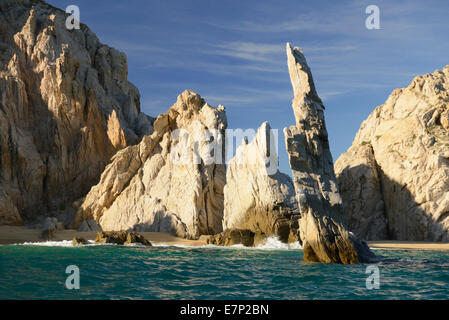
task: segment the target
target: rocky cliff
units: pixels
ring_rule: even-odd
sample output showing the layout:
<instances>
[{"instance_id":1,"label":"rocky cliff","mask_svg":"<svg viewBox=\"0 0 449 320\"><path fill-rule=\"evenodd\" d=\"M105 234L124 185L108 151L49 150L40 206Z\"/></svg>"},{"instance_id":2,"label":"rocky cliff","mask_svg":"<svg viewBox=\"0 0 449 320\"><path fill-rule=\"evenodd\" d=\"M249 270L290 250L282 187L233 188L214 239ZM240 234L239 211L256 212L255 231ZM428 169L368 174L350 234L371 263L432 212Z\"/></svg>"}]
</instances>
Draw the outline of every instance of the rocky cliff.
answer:
<instances>
[{"instance_id":1,"label":"rocky cliff","mask_svg":"<svg viewBox=\"0 0 449 320\"><path fill-rule=\"evenodd\" d=\"M24 220L33 220L37 215L64 211L76 199L86 194L92 185L96 184L105 166L117 151L131 144L137 143L142 135L152 132L152 119L140 113L139 92L127 79L127 62L124 54L99 42L98 38L82 23L80 29L67 30L65 26L66 13L41 1L13 0L1 0L0 8L0 224L20 224Z\"/></svg>"},{"instance_id":2,"label":"rocky cliff","mask_svg":"<svg viewBox=\"0 0 449 320\"><path fill-rule=\"evenodd\" d=\"M223 229L244 229L267 236L278 236L283 242L293 242L298 241L298 224L299 212L297 206L293 184L289 176L278 171L278 158L275 146L276 141L268 122L264 122L258 130L255 137L250 143L245 139L237 149L235 157L228 163L226 184L224 190L224 208Z\"/></svg>"},{"instance_id":3,"label":"rocky cliff","mask_svg":"<svg viewBox=\"0 0 449 320\"><path fill-rule=\"evenodd\" d=\"M138 145L127 147L116 154L101 176L100 182L91 189L81 206L74 226L78 226L83 220L95 219L105 231L124 230L170 232L180 237L197 238L201 235L214 234L222 231L223 206L224 197L223 190L226 180L224 158L224 131L227 125L226 115L223 107L214 108L209 105L198 95L191 91L184 91L178 98L176 102L167 113L159 116L154 123L154 131L151 135L145 136Z\"/></svg>"},{"instance_id":4,"label":"rocky cliff","mask_svg":"<svg viewBox=\"0 0 449 320\"><path fill-rule=\"evenodd\" d=\"M341 197L337 186L324 118L324 106L316 91L310 69L300 48L292 48L287 44L287 55L289 72L294 94L292 105L297 125L284 129L287 149L301 217L300 222L300 235L304 252L304 260L308 261L344 263L348 264L373 261L375 257L364 241L359 240L355 235L347 231L344 222Z\"/></svg>"},{"instance_id":5,"label":"rocky cliff","mask_svg":"<svg viewBox=\"0 0 449 320\"><path fill-rule=\"evenodd\" d=\"M370 239L386 239L424 241L449 241L449 65L442 70L416 77L408 87L394 90L385 103L375 109L362 124L349 150L336 161L335 168L345 208L346 216L350 229L363 237Z\"/></svg>"}]
</instances>

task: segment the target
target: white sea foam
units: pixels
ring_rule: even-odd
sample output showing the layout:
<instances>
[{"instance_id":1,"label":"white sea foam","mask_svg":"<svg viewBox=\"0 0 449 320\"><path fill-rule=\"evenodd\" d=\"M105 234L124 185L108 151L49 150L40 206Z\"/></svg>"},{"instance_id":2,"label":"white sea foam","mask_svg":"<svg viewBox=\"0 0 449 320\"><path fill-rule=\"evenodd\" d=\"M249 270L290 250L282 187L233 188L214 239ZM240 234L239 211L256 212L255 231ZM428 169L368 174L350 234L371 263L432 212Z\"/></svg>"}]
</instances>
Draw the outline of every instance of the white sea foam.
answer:
<instances>
[{"instance_id":1,"label":"white sea foam","mask_svg":"<svg viewBox=\"0 0 449 320\"><path fill-rule=\"evenodd\" d=\"M154 247L166 247L189 248L208 248L231 249L258 250L295 250L302 249L301 245L297 242L289 244L284 243L279 240L278 237L267 237L264 242L255 247L247 247L241 244L234 245L227 247L214 245L210 244L201 246L195 246L180 244L152 243ZM30 242L19 243L15 245L38 246L43 246L66 247L75 247L70 240L63 240L61 241ZM112 245L116 244L97 244L92 240L88 240L89 244L82 246L95 246ZM129 246L138 247L146 247L138 244L129 245ZM81 246L75 246L78 247L83 247Z\"/></svg>"},{"instance_id":2,"label":"white sea foam","mask_svg":"<svg viewBox=\"0 0 449 320\"><path fill-rule=\"evenodd\" d=\"M200 246L192 246L181 244L154 243L153 244L154 247L168 247L189 248L210 248L225 249L223 250L229 249L233 249L256 250L293 250L302 249L301 245L297 242L289 244L284 243L280 241L278 237L268 237L264 242L255 247L247 247L242 244L238 244L230 246L219 246L211 244Z\"/></svg>"},{"instance_id":3,"label":"white sea foam","mask_svg":"<svg viewBox=\"0 0 449 320\"><path fill-rule=\"evenodd\" d=\"M36 242L25 242L17 245L23 245L32 246L30 245L37 246L56 246L65 247L72 246L72 241L66 240L62 240L64 241L54 241Z\"/></svg>"},{"instance_id":4,"label":"white sea foam","mask_svg":"<svg viewBox=\"0 0 449 320\"><path fill-rule=\"evenodd\" d=\"M289 244L284 243L280 241L278 237L275 237L271 236L273 237L268 237L264 242L256 247L256 249L275 250L287 250L298 249L302 249L301 245L297 242Z\"/></svg>"},{"instance_id":5,"label":"white sea foam","mask_svg":"<svg viewBox=\"0 0 449 320\"><path fill-rule=\"evenodd\" d=\"M74 246L71 240L64 240L60 241L55 241L35 242L27 242L16 244L17 245L36 246L47 246L66 247L70 247ZM88 240L89 243L88 246L92 245L96 245L93 240Z\"/></svg>"}]
</instances>

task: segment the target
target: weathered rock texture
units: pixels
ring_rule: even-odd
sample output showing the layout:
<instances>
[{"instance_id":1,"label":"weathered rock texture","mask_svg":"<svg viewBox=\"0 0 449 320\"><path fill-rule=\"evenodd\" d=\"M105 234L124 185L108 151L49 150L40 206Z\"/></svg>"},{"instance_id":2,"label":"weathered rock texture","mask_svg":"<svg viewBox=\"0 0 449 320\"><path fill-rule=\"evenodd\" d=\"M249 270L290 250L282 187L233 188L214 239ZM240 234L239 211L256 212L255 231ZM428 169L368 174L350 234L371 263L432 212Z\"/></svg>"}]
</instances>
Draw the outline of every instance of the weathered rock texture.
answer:
<instances>
[{"instance_id":1,"label":"weathered rock texture","mask_svg":"<svg viewBox=\"0 0 449 320\"><path fill-rule=\"evenodd\" d=\"M241 146L237 148L235 157L228 163L226 178L226 184L224 188L224 208L223 229L248 229L255 233L261 233L267 236L278 236L284 242L294 242L299 240L298 229L299 210L297 206L294 187L290 177L278 171L278 159L275 144L275 139L268 122L264 122L258 130L253 140L249 144L245 137Z\"/></svg>"},{"instance_id":2,"label":"weathered rock texture","mask_svg":"<svg viewBox=\"0 0 449 320\"><path fill-rule=\"evenodd\" d=\"M99 232L96 234L95 243L104 243L124 245L141 244L147 246L152 246L151 242L147 240L144 236L136 232L118 231L112 231L108 232ZM72 241L72 243L75 243L75 237ZM85 243L80 243L83 244Z\"/></svg>"},{"instance_id":3,"label":"weathered rock texture","mask_svg":"<svg viewBox=\"0 0 449 320\"><path fill-rule=\"evenodd\" d=\"M119 149L138 142L139 137L152 131L152 119L140 113L139 92L127 79L127 62L124 54L99 42L98 38L82 23L80 29L67 30L64 23L68 14L41 1L13 0L1 0L0 5L0 224L19 224L40 214L63 209L76 199L86 194L92 185L98 182L101 173L111 157Z\"/></svg>"},{"instance_id":4,"label":"weathered rock texture","mask_svg":"<svg viewBox=\"0 0 449 320\"><path fill-rule=\"evenodd\" d=\"M102 230L95 220L91 219L92 220L87 220L83 221L77 230L77 231L82 232L101 232Z\"/></svg>"},{"instance_id":5,"label":"weathered rock texture","mask_svg":"<svg viewBox=\"0 0 449 320\"><path fill-rule=\"evenodd\" d=\"M72 240L72 245L76 246L83 245L87 245L90 243L87 240L81 237L74 237Z\"/></svg>"},{"instance_id":6,"label":"weathered rock texture","mask_svg":"<svg viewBox=\"0 0 449 320\"><path fill-rule=\"evenodd\" d=\"M221 105L216 109L207 104L200 96L191 91L185 91L178 98L177 102L169 109L168 113L160 115L155 121L153 134L144 137L138 145L128 147L118 152L104 171L98 184L90 190L79 210L75 225L80 224L82 220L95 219L105 231L120 230L153 231L169 232L182 237L196 238L203 234L214 234L222 231L225 173L223 137L227 122L224 109Z\"/></svg>"},{"instance_id":7,"label":"weathered rock texture","mask_svg":"<svg viewBox=\"0 0 449 320\"><path fill-rule=\"evenodd\" d=\"M358 234L369 239L388 239L418 241L449 241L449 117L449 65L442 70L416 77L408 87L394 90L385 103L375 109L369 117L362 123L351 147L335 162L335 170L337 174L349 227Z\"/></svg>"},{"instance_id":8,"label":"weathered rock texture","mask_svg":"<svg viewBox=\"0 0 449 320\"><path fill-rule=\"evenodd\" d=\"M249 247L253 247L263 243L266 238L262 233L257 233L250 231L252 230L244 229L232 228L234 229L228 229L218 234L209 236L206 240L207 244L212 244L220 246L229 246L236 245L240 244Z\"/></svg>"},{"instance_id":9,"label":"weathered rock texture","mask_svg":"<svg viewBox=\"0 0 449 320\"><path fill-rule=\"evenodd\" d=\"M389 239L384 203L382 192L381 175L380 171L374 157L372 146L369 144L365 144L358 147L355 154L348 150L348 155L339 158L334 165L338 181L340 194L342 195L344 212L348 228L359 236L367 240L384 240Z\"/></svg>"},{"instance_id":10,"label":"weathered rock texture","mask_svg":"<svg viewBox=\"0 0 449 320\"><path fill-rule=\"evenodd\" d=\"M332 262L349 264L372 261L375 257L366 244L347 231L343 221L342 201L337 186L324 118L324 106L316 91L310 70L300 47L292 49L287 43L287 54L289 71L294 93L294 98L292 104L297 125L284 129L286 144L301 216L300 223L300 233L304 254L304 261Z\"/></svg>"}]
</instances>

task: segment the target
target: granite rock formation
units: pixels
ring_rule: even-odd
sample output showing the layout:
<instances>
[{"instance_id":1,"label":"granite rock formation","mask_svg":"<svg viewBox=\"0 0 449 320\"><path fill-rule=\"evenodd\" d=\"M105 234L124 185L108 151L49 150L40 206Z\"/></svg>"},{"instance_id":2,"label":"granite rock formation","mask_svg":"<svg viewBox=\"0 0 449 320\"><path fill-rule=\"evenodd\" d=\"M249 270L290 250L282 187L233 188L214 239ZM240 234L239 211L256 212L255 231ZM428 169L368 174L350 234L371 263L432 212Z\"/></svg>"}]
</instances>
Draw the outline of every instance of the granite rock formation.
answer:
<instances>
[{"instance_id":1,"label":"granite rock formation","mask_svg":"<svg viewBox=\"0 0 449 320\"><path fill-rule=\"evenodd\" d=\"M310 69L300 48L292 49L288 43L286 48L287 54L289 71L294 93L294 98L292 104L297 125L284 129L284 133L301 217L299 225L305 261L330 262L349 264L374 261L375 256L369 249L365 242L359 239L353 234L347 231L344 222L341 197L337 186L324 118L324 106L316 91Z\"/></svg>"},{"instance_id":2,"label":"granite rock formation","mask_svg":"<svg viewBox=\"0 0 449 320\"><path fill-rule=\"evenodd\" d=\"M71 205L73 201L85 195L98 180L110 157L126 146L139 142L141 136L152 132L152 119L140 112L139 92L127 79L127 63L125 54L99 42L98 38L82 23L79 29L68 30L65 25L68 14L39 0L1 0L0 5L0 224L18 224L35 219L39 215L55 215Z\"/></svg>"},{"instance_id":3,"label":"granite rock formation","mask_svg":"<svg viewBox=\"0 0 449 320\"><path fill-rule=\"evenodd\" d=\"M259 245L263 243L266 238L265 235L259 232L256 233L248 229L244 229L232 228L233 229L228 229L218 234L209 236L206 240L206 243L215 245L222 246L243 245L247 247L254 247Z\"/></svg>"},{"instance_id":4,"label":"granite rock formation","mask_svg":"<svg viewBox=\"0 0 449 320\"><path fill-rule=\"evenodd\" d=\"M389 239L388 233L387 222L385 215L385 206L382 194L382 187L380 171L374 157L372 146L368 144L358 147L355 153L351 152L355 149L348 150L347 155L339 157L334 166L338 181L340 193L342 197L345 217L348 228L357 235L367 240L384 240Z\"/></svg>"},{"instance_id":5,"label":"granite rock formation","mask_svg":"<svg viewBox=\"0 0 449 320\"><path fill-rule=\"evenodd\" d=\"M361 236L370 239L388 239L408 241L449 241L449 79L449 65L433 73L416 77L408 87L394 90L385 103L377 107L361 125L351 147L334 164L344 204L348 227Z\"/></svg>"},{"instance_id":6,"label":"granite rock formation","mask_svg":"<svg viewBox=\"0 0 449 320\"><path fill-rule=\"evenodd\" d=\"M275 139L268 122L264 122L259 128L253 140L249 144L246 138L242 141L242 145L237 148L235 157L229 163L227 167L226 182L224 189L224 207L223 230L234 229L248 229L255 233L260 233L266 236L278 236L282 242L298 242L298 225L299 213L296 200L294 187L290 177L278 171L278 158L275 146Z\"/></svg>"},{"instance_id":7,"label":"granite rock formation","mask_svg":"<svg viewBox=\"0 0 449 320\"><path fill-rule=\"evenodd\" d=\"M48 241L53 239L56 232L62 230L64 230L64 224L61 222L56 219L58 218L52 217L46 217L42 223L41 229L41 233L40 238L44 240Z\"/></svg>"},{"instance_id":8,"label":"granite rock formation","mask_svg":"<svg viewBox=\"0 0 449 320\"><path fill-rule=\"evenodd\" d=\"M72 245L74 246L87 245L90 243L87 240L81 237L74 237L72 240Z\"/></svg>"},{"instance_id":9,"label":"granite rock formation","mask_svg":"<svg viewBox=\"0 0 449 320\"><path fill-rule=\"evenodd\" d=\"M197 238L203 234L214 234L222 231L223 206L223 189L226 181L224 159L224 132L227 125L226 115L223 107L213 108L194 92L185 90L178 98L176 102L166 114L159 115L154 124L154 132L144 137L138 145L127 147L116 154L101 176L100 182L90 190L80 208L74 226L76 227L84 220L95 219L104 231L124 230L169 232L180 237Z\"/></svg>"},{"instance_id":10,"label":"granite rock formation","mask_svg":"<svg viewBox=\"0 0 449 320\"><path fill-rule=\"evenodd\" d=\"M78 228L77 231L82 232L101 232L102 230L95 220L91 219L92 220L84 220Z\"/></svg>"},{"instance_id":11,"label":"granite rock formation","mask_svg":"<svg viewBox=\"0 0 449 320\"><path fill-rule=\"evenodd\" d=\"M96 234L95 243L112 244L126 245L137 244L141 244L147 246L152 246L151 242L147 240L144 236L136 232L118 231L111 231L109 232L99 232ZM76 241L71 241L74 242Z\"/></svg>"}]
</instances>

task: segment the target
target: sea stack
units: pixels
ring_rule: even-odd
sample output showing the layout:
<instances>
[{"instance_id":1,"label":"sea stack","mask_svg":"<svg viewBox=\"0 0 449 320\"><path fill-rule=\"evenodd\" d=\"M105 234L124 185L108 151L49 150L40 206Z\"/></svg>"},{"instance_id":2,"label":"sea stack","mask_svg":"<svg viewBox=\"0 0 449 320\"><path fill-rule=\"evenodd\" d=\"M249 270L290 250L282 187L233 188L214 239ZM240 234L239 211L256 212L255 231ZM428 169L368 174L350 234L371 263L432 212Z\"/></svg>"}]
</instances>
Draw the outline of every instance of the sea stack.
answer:
<instances>
[{"instance_id":1,"label":"sea stack","mask_svg":"<svg viewBox=\"0 0 449 320\"><path fill-rule=\"evenodd\" d=\"M294 93L292 105L297 125L283 129L298 203L301 216L300 221L300 231L305 261L351 264L375 261L376 257L364 242L348 231L345 226L341 197L338 190L324 117L324 106L316 91L311 73L302 50L296 47L292 49L288 42L286 47L289 72Z\"/></svg>"}]
</instances>

